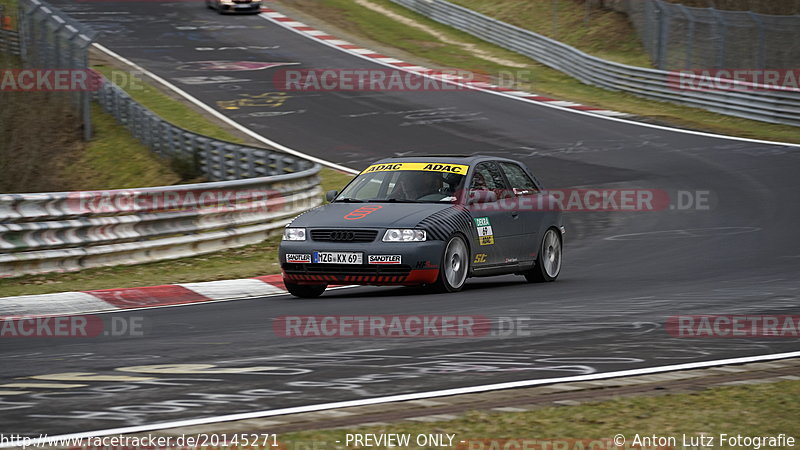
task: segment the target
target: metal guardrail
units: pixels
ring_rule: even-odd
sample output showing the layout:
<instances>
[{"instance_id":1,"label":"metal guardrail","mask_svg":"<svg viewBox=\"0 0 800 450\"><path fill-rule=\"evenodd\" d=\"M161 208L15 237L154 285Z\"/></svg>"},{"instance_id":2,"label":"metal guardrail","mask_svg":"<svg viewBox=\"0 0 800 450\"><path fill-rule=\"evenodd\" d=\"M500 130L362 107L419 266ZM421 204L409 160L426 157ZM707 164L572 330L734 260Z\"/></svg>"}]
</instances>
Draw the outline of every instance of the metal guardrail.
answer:
<instances>
[{"instance_id":1,"label":"metal guardrail","mask_svg":"<svg viewBox=\"0 0 800 450\"><path fill-rule=\"evenodd\" d=\"M135 101L119 87L104 79L102 86L95 94L97 101L138 139L164 158L181 160L197 174L214 181L200 184L102 191L26 194L0 194L0 278L39 273L77 271L85 268L140 263L197 255L259 242L276 233L296 215L322 203L318 164L273 150L245 146L200 135L171 124Z\"/></svg>"},{"instance_id":2,"label":"metal guardrail","mask_svg":"<svg viewBox=\"0 0 800 450\"><path fill-rule=\"evenodd\" d=\"M15 55L20 55L20 46L18 33L16 31L4 29L0 29L0 53L3 53Z\"/></svg>"},{"instance_id":3,"label":"metal guardrail","mask_svg":"<svg viewBox=\"0 0 800 450\"><path fill-rule=\"evenodd\" d=\"M318 164L286 153L222 141L185 130L166 121L134 100L122 89L98 74L101 81L99 91L81 96L82 111L88 111L88 100L91 96L137 138L154 152L193 174L208 179L209 183L101 191L22 194L0 194L0 278L39 273L74 271L92 267L140 263L191 256L259 242L276 233L296 215L322 203ZM40 0L25 0L21 8L22 60L28 66L54 68L86 68L87 48L95 35L91 30Z\"/></svg>"},{"instance_id":4,"label":"metal guardrail","mask_svg":"<svg viewBox=\"0 0 800 450\"><path fill-rule=\"evenodd\" d=\"M296 215L322 203L318 164L277 151L240 145L200 135L171 124L135 101L119 87L103 78L103 85L96 93L96 100L137 138L162 157L186 161L196 173L214 181L206 183L119 190L30 194L0 194L0 278L39 273L75 271L93 267L141 263L197 255L259 242L276 233Z\"/></svg>"},{"instance_id":5,"label":"metal guardrail","mask_svg":"<svg viewBox=\"0 0 800 450\"><path fill-rule=\"evenodd\" d=\"M319 165L296 173L243 180L123 190L29 194L0 194L0 278L29 274L74 271L92 267L140 263L191 256L259 242L278 232L295 216L322 203L318 175Z\"/></svg>"},{"instance_id":6,"label":"metal guardrail","mask_svg":"<svg viewBox=\"0 0 800 450\"><path fill-rule=\"evenodd\" d=\"M763 90L749 82L716 79L731 85L733 89L725 90L713 89L701 90L681 89L679 73L632 66L601 59L587 54L575 48L525 29L517 27L443 0L391 0L395 3L410 9L436 21L450 26L492 43L527 56L548 66L574 77L584 83L660 101L666 101L688 105L727 115L768 122L800 126L800 90Z\"/></svg>"},{"instance_id":7,"label":"metal guardrail","mask_svg":"<svg viewBox=\"0 0 800 450\"><path fill-rule=\"evenodd\" d=\"M0 5L0 53L16 55L20 55L20 45L19 36L14 15L7 11L4 5Z\"/></svg>"}]
</instances>

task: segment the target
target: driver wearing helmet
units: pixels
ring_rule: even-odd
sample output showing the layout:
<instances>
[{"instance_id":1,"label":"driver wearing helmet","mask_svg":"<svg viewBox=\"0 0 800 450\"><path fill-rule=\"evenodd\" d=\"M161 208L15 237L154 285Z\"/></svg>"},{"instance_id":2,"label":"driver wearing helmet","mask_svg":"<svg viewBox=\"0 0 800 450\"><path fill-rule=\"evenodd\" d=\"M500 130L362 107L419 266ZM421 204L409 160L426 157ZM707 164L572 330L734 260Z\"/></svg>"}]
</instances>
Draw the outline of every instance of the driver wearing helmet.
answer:
<instances>
[{"instance_id":1,"label":"driver wearing helmet","mask_svg":"<svg viewBox=\"0 0 800 450\"><path fill-rule=\"evenodd\" d=\"M394 189L388 198L402 200L417 200L426 196L439 193L443 186L443 180L441 174L437 172L408 172L400 174Z\"/></svg>"}]
</instances>

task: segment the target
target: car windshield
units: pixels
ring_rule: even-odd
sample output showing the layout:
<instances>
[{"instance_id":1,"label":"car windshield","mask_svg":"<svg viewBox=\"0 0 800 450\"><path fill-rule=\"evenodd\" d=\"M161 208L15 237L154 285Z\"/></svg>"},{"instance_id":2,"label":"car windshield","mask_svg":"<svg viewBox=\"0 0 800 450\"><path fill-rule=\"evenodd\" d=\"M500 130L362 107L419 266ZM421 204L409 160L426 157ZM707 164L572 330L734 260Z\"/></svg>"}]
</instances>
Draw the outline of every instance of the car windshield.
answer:
<instances>
[{"instance_id":1,"label":"car windshield","mask_svg":"<svg viewBox=\"0 0 800 450\"><path fill-rule=\"evenodd\" d=\"M456 191L461 188L468 169L466 165L435 163L392 163L372 165L365 170L343 190L335 200L337 202L412 202L416 203L437 202L456 202Z\"/></svg>"}]
</instances>

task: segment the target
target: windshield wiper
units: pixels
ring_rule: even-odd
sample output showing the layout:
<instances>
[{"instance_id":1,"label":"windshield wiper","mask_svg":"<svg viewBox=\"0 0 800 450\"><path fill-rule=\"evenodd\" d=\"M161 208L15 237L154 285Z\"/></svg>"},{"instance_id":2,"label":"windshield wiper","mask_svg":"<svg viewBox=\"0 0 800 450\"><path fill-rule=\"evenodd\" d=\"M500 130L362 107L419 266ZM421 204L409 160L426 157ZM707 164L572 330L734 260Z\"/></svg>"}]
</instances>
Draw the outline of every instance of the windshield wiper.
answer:
<instances>
[{"instance_id":1,"label":"windshield wiper","mask_svg":"<svg viewBox=\"0 0 800 450\"><path fill-rule=\"evenodd\" d=\"M397 203L428 203L428 201L424 201L407 199L377 199L375 200L371 200L371 202L374 202L378 203L382 202Z\"/></svg>"},{"instance_id":2,"label":"windshield wiper","mask_svg":"<svg viewBox=\"0 0 800 450\"><path fill-rule=\"evenodd\" d=\"M353 203L363 203L366 201L364 200L357 199L351 198L343 198L341 199L337 199L333 202Z\"/></svg>"}]
</instances>

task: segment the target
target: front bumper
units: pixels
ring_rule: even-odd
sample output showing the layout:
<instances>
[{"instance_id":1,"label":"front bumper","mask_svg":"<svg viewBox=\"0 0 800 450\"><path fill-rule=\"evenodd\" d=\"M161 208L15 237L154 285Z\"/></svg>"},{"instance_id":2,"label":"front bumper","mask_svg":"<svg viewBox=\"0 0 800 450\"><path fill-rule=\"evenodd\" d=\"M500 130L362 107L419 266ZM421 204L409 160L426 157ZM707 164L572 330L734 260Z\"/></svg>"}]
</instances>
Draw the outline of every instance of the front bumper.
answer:
<instances>
[{"instance_id":1,"label":"front bumper","mask_svg":"<svg viewBox=\"0 0 800 450\"><path fill-rule=\"evenodd\" d=\"M302 241L282 241L279 250L279 258L284 280L295 284L351 284L384 286L389 285L416 286L435 283L438 277L440 261L444 245L442 241L411 242L401 243L386 243L381 241L366 243L349 243ZM316 252L363 252L362 265L297 262L287 262L286 255L310 255ZM395 255L400 256L400 262L392 264L369 264L369 255L378 256Z\"/></svg>"}]
</instances>

